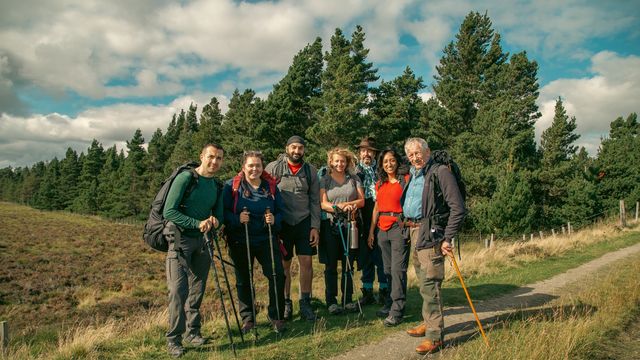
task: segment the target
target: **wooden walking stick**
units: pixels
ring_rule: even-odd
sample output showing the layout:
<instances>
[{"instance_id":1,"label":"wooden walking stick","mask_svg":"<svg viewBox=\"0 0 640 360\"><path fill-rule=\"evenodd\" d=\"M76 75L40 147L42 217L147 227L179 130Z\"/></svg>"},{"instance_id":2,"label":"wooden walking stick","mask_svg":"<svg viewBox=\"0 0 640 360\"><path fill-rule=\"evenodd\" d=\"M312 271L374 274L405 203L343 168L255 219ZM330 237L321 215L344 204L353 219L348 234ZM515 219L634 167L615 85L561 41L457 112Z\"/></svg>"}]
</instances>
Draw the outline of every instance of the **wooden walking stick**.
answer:
<instances>
[{"instance_id":1,"label":"wooden walking stick","mask_svg":"<svg viewBox=\"0 0 640 360\"><path fill-rule=\"evenodd\" d=\"M453 266L458 276L463 289L465 293L470 306L475 317L475 319L484 341L487 346L490 346L488 339L486 336L476 311L469 294L464 282L463 278L459 269L454 255L451 253L449 256Z\"/></svg>"}]
</instances>

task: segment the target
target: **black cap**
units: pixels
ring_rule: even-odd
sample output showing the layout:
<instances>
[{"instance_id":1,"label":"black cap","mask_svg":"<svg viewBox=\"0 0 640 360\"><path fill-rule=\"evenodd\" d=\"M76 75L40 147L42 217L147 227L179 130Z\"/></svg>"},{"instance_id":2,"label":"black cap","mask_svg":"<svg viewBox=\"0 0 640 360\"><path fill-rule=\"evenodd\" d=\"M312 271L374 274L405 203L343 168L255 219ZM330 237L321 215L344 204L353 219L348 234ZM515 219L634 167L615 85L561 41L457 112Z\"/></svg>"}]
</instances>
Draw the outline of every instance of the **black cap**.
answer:
<instances>
[{"instance_id":1,"label":"black cap","mask_svg":"<svg viewBox=\"0 0 640 360\"><path fill-rule=\"evenodd\" d=\"M293 135L288 139L286 144L287 146L294 143L298 143L304 145L302 146L306 146L305 140L301 137L297 135Z\"/></svg>"}]
</instances>

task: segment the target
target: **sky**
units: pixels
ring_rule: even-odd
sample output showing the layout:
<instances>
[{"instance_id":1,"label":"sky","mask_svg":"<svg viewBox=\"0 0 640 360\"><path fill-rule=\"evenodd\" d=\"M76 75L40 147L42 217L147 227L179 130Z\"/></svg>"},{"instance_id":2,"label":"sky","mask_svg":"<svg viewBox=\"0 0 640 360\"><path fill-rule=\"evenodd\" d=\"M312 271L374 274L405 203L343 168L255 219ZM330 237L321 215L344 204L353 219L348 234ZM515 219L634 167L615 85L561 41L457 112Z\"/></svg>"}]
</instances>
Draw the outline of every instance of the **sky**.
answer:
<instances>
[{"instance_id":1,"label":"sky","mask_svg":"<svg viewBox=\"0 0 640 360\"><path fill-rule=\"evenodd\" d=\"M611 120L640 111L640 0L592 1L566 0L515 1L307 0L256 1L206 0L158 1L144 0L0 0L0 168L32 165L37 161L63 158L68 147L85 152L92 139L98 139L105 148L116 144L120 149L139 127L147 141L158 127L165 130L173 114L193 103L200 109L216 96L225 112L234 89L251 88L264 98L285 74L295 54L318 36L322 38L324 51L328 49L331 36L338 27L349 37L359 23L364 28L370 61L378 68L381 79L389 81L400 75L407 65L428 85L420 96L426 99L432 95L433 77L444 47L453 41L465 16L472 11L488 14L505 50L511 54L526 51L529 58L537 61L540 90L538 104L542 117L536 122L536 140L551 123L556 99L562 98L568 115L576 117L578 144L595 156L602 136L607 136Z\"/></svg>"}]
</instances>

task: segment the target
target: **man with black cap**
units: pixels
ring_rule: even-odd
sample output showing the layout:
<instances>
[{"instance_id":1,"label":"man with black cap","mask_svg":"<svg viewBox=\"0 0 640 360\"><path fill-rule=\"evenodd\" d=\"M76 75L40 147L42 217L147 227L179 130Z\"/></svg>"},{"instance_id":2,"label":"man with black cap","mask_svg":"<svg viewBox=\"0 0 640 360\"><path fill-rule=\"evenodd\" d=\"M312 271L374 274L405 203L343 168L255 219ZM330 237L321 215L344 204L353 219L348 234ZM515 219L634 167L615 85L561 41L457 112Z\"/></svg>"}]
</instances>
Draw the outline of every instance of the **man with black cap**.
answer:
<instances>
[{"instance_id":1,"label":"man with black cap","mask_svg":"<svg viewBox=\"0 0 640 360\"><path fill-rule=\"evenodd\" d=\"M312 261L312 256L317 254L317 247L319 241L320 213L319 181L316 175L317 171L312 165L304 162L305 141L302 137L295 135L288 139L285 149L285 154L279 156L277 160L268 164L265 170L277 179L283 202L283 209L282 228L280 234L286 253L283 257L283 264L285 271L285 309L284 316L285 320L290 320L292 316L292 302L290 297L291 279L290 271L294 248L299 261L300 273L300 314L303 319L314 321L317 317L311 305L311 296L313 272Z\"/></svg>"},{"instance_id":2,"label":"man with black cap","mask_svg":"<svg viewBox=\"0 0 640 360\"><path fill-rule=\"evenodd\" d=\"M356 147L358 151L359 162L356 167L356 172L362 182L364 188L365 204L361 211L363 223L363 227L359 233L359 246L357 259L359 268L362 272L361 278L363 295L360 301L361 305L367 305L375 302L373 294L373 285L377 270L379 286L379 294L378 301L382 306L389 293L386 277L384 271L381 252L377 244L371 248L367 245L368 235L368 230L370 227L373 209L375 204L376 196L375 184L378 179L376 171L377 170L375 158L378 150L375 146L375 139L371 137L364 137Z\"/></svg>"}]
</instances>

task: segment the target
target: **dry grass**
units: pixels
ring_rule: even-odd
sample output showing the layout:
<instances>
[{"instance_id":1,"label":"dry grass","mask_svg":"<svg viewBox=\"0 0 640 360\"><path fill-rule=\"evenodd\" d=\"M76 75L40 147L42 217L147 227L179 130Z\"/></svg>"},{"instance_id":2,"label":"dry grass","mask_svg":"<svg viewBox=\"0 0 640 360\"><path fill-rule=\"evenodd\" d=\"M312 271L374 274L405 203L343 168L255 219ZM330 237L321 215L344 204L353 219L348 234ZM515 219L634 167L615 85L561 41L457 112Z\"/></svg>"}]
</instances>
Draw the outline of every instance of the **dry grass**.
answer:
<instances>
[{"instance_id":1,"label":"dry grass","mask_svg":"<svg viewBox=\"0 0 640 360\"><path fill-rule=\"evenodd\" d=\"M7 359L60 358L108 358L114 348L119 358L139 358L143 352L150 358L164 352L162 335L167 317L162 254L149 252L139 238L141 230L137 227L110 224L97 219L68 214L41 212L12 204L0 203L0 224L10 235L0 240L0 246L9 260L4 273L0 271L0 316L9 319L16 328ZM581 230L570 237L549 238L521 243L496 242L493 248L485 249L476 244L463 244L463 260L458 263L466 278L489 275L550 256L558 256L568 251L609 239L620 232L607 227ZM293 329L303 337L306 347L312 347L322 354L323 349L343 346L363 333L362 324L354 321L339 326L320 321L311 329ZM224 321L210 280L208 293L203 304L204 325L207 331L224 330ZM243 356L273 358L277 347L291 348L291 352L303 345L295 334L276 344L262 344L255 349L245 349ZM324 299L323 266L314 261L314 294L316 298ZM57 325L56 334L45 340L16 340L21 336L38 332L41 327ZM258 302L265 303L267 284L261 273L257 275ZM298 266L295 260L292 267L292 298L298 299ZM517 323L524 335L541 321L526 319ZM572 349L579 345L580 336L567 334L568 347ZM541 335L537 341L550 341L555 330ZM415 274L409 266L409 286L416 286ZM485 350L478 346L478 356L482 359ZM447 271L448 278L455 275L452 271ZM580 325L576 325L576 332L581 334ZM214 351L206 355L219 357ZM235 283L231 270L230 283ZM358 273L355 288L360 284ZM154 343L149 343L147 337L152 337Z\"/></svg>"},{"instance_id":2,"label":"dry grass","mask_svg":"<svg viewBox=\"0 0 640 360\"><path fill-rule=\"evenodd\" d=\"M591 227L580 230L570 235L547 236L542 239L536 238L527 241L507 242L497 240L491 248L480 247L476 244L469 246L463 246L462 259L458 264L464 278L495 274L502 271L506 268L514 268L523 266L527 263L546 258L560 256L569 251L585 247L592 244L605 241L620 234L611 224L597 227ZM446 271L446 280L456 276L454 271ZM637 231L637 229L628 229L627 231Z\"/></svg>"},{"instance_id":3,"label":"dry grass","mask_svg":"<svg viewBox=\"0 0 640 360\"><path fill-rule=\"evenodd\" d=\"M491 348L487 348L480 339L448 349L445 357L453 359L592 359L635 358L636 354L619 354L612 358L604 344L622 334L628 325L636 322L640 308L640 256L637 255L618 263L610 265L588 280L574 285L561 297L545 307L534 311L517 312L493 328L488 335L491 340Z\"/></svg>"}]
</instances>

